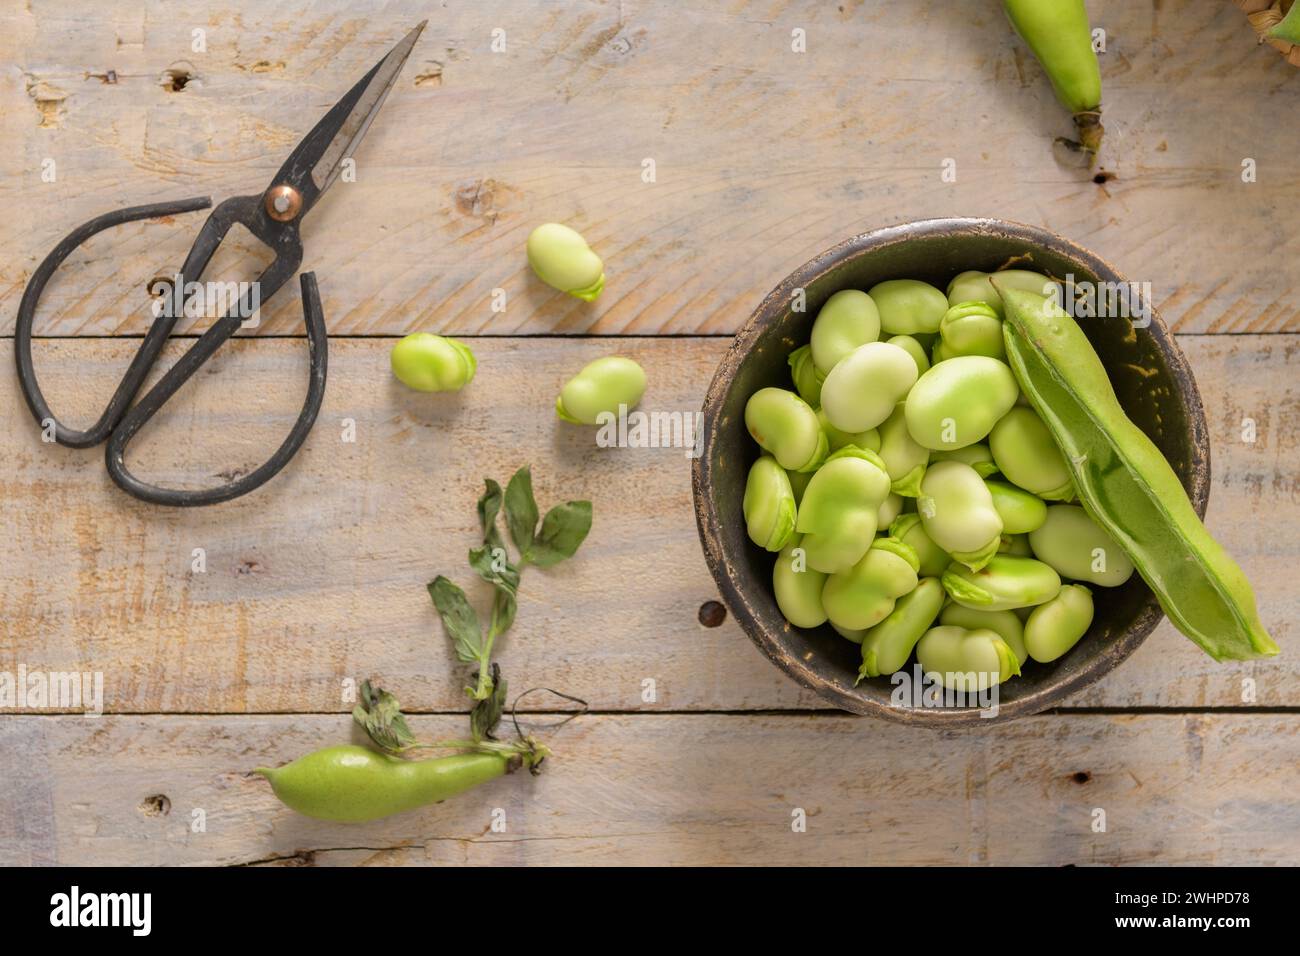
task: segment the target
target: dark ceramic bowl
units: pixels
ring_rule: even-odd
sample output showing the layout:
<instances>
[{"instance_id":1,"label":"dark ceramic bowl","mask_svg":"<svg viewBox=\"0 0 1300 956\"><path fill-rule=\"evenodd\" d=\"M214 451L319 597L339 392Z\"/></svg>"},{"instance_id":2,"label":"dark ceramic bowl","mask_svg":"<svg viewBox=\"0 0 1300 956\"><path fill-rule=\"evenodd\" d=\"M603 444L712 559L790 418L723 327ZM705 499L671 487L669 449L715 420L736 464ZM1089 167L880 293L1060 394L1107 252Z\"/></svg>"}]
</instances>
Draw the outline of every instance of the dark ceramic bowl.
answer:
<instances>
[{"instance_id":1,"label":"dark ceramic bowl","mask_svg":"<svg viewBox=\"0 0 1300 956\"><path fill-rule=\"evenodd\" d=\"M748 470L760 452L744 428L743 411L748 397L764 386L792 387L786 358L793 349L807 342L814 317L830 294L846 288L866 289L885 279L918 278L943 288L954 275L966 269L993 271L1016 258L1016 266L1076 280L1123 282L1127 281L1095 254L1040 228L990 219L942 219L903 224L854 237L825 252L786 278L764 299L725 355L705 397L703 454L693 464L694 503L705 556L725 602L748 635L785 673L845 710L923 725L945 726L980 722L978 708L918 708L891 705L892 685L886 676L854 685L860 661L859 647L838 636L828 625L810 631L789 626L776 606L771 583L774 555L755 546L746 535L741 504ZM1204 516L1210 480L1209 444L1201 399L1186 360L1164 323L1153 311L1150 326L1137 328L1126 318L1084 319L1080 323L1102 359L1127 415L1153 440L1177 472L1198 514ZM1136 574L1118 589L1093 588L1097 614L1088 633L1067 655L1050 664L1028 663L1023 674L1000 686L1000 717L1022 716L1045 710L1103 677L1138 647L1162 616L1153 594ZM806 290L806 310L795 314L791 309L795 289Z\"/></svg>"}]
</instances>

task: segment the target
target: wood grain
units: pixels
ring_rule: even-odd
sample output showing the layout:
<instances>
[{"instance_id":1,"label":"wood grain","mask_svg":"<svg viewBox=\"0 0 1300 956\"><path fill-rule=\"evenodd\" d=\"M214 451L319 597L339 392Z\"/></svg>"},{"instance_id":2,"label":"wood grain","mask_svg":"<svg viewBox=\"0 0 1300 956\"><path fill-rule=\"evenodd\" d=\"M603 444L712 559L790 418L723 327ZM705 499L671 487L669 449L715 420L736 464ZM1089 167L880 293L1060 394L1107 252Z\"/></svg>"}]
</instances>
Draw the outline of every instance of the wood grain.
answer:
<instances>
[{"instance_id":1,"label":"wood grain","mask_svg":"<svg viewBox=\"0 0 1300 956\"><path fill-rule=\"evenodd\" d=\"M649 372L648 410L694 412L727 342L720 339L490 339L472 341L480 361L477 380L458 396L426 396L405 390L390 377L387 340L333 339L324 409L304 449L281 476L252 496L209 509L169 510L140 504L111 486L99 449L80 451L43 444L11 377L0 410L0 529L0 669L103 671L109 712L347 712L342 682L374 675L418 712L462 710L464 669L456 665L423 586L439 572L469 584L465 551L476 542L474 503L485 475L504 482L517 467L531 462L540 503L587 496L594 501L595 527L577 558L550 571L527 571L517 625L500 646L500 660L517 688L541 684L576 694L601 710L763 710L825 706L769 665L732 622L710 630L696 620L701 603L717 596L700 552L690 495L688 462L682 450L597 448L594 430L560 423L549 413L560 384L589 359L616 351L638 359ZM1294 622L1300 614L1293 572L1300 562L1300 398L1295 369L1300 340L1289 336L1181 336L1209 412L1214 478L1208 525L1238 559L1257 590L1263 621L1285 652L1267 663L1216 664L1165 623L1119 671L1070 702L1081 707L1300 706ZM306 343L281 339L235 342L182 391L131 451L137 473L179 483L261 463L290 426L306 388ZM36 363L56 412L75 425L98 411L137 343L131 341L68 339L37 342ZM1255 441L1242 441L1245 420L1255 421ZM195 548L204 549L205 571L193 571ZM9 364L12 343L0 343L0 365ZM642 700L646 680L654 681L654 702ZM172 362L184 343L173 342L163 364Z\"/></svg>"},{"instance_id":2,"label":"wood grain","mask_svg":"<svg viewBox=\"0 0 1300 956\"><path fill-rule=\"evenodd\" d=\"M358 180L335 187L305 224L306 267L317 270L332 333L352 335L429 330L491 334L733 332L779 279L816 253L857 232L914 218L987 214L1042 225L1096 250L1134 280L1145 281L1172 328L1202 332L1300 332L1299 279L1285 266L1300 250L1293 189L1300 172L1300 130L1293 121L1298 72L1257 42L1247 20L1227 3L1094 1L1089 10L1108 35L1104 66L1107 182L1097 186L1076 158L1053 150L1051 139L1070 130L1039 68L990 1L886 3L746 0L688 5L625 0L487 0L439 5L399 84L357 155ZM260 192L308 126L429 9L415 0L396 0L365 16L348 0L300 0L271 4L32 1L0 11L0 202L0 331L8 331L26 280L43 255L74 225L116 206L172 197ZM37 329L55 335L139 333L147 326L144 282L178 265L200 221L192 217L123 227L90 243L69 262L43 301ZM581 228L608 264L608 290L593 308L551 291L530 275L522 252L528 230L551 219ZM297 289L288 289L265 310L262 333L301 332ZM216 278L251 278L239 247L224 249L211 268ZM490 308L494 288L509 295L504 314ZM791 51L795 29L806 31L807 53ZM493 29L505 30L505 51L491 52ZM941 180L944 160L956 161L956 182ZM645 159L655 161L655 182L641 181ZM1241 181L1248 158L1257 166L1257 182ZM205 50L193 51L194 30L203 31Z\"/></svg>"},{"instance_id":3,"label":"wood grain","mask_svg":"<svg viewBox=\"0 0 1300 956\"><path fill-rule=\"evenodd\" d=\"M362 825L329 824L298 816L279 804L265 781L246 772L350 739L344 717L12 717L0 722L0 744L20 772L0 775L0 864L582 864L1287 864L1300 859L1300 811L1293 770L1300 761L1300 722L1292 715L1040 716L978 732L933 732L845 716L582 716L553 735L557 754L539 777L509 776L427 809ZM430 739L464 731L462 718L416 718L415 733ZM798 809L806 815L806 833L791 828Z\"/></svg>"}]
</instances>

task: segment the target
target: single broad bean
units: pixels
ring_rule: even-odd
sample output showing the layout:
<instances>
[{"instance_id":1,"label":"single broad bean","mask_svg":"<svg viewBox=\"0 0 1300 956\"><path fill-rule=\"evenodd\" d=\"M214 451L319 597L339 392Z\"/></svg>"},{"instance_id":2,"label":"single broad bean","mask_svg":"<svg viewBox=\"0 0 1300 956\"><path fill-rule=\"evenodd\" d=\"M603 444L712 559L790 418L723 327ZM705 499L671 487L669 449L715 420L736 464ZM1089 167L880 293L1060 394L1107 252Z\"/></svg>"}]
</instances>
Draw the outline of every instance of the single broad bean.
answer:
<instances>
[{"instance_id":1,"label":"single broad bean","mask_svg":"<svg viewBox=\"0 0 1300 956\"><path fill-rule=\"evenodd\" d=\"M1005 283L1007 287L1033 292L1044 296L1052 294L1056 286L1053 280L1043 274L1026 270L1008 269L993 274L977 271L969 271L958 274L948 285L948 299L950 306L969 301L983 302L993 307L1000 317L1004 310L1002 298L990 279L996 275L998 283Z\"/></svg>"},{"instance_id":2,"label":"single broad bean","mask_svg":"<svg viewBox=\"0 0 1300 956\"><path fill-rule=\"evenodd\" d=\"M878 307L881 330L889 335L924 333L938 332L939 324L948 307L947 298L941 291L925 282L909 279L898 279L882 282L869 289L868 293Z\"/></svg>"},{"instance_id":3,"label":"single broad bean","mask_svg":"<svg viewBox=\"0 0 1300 956\"><path fill-rule=\"evenodd\" d=\"M896 335L886 340L887 344L895 345L907 351L916 363L918 371L918 376L929 370L930 364L926 349L915 336L907 335Z\"/></svg>"},{"instance_id":4,"label":"single broad bean","mask_svg":"<svg viewBox=\"0 0 1300 956\"><path fill-rule=\"evenodd\" d=\"M874 540L860 560L848 569L829 575L822 593L822 604L830 620L842 627L856 629L873 627L889 615L898 599L913 590L918 584L917 570L918 562L915 552L902 542L887 537Z\"/></svg>"},{"instance_id":5,"label":"single broad bean","mask_svg":"<svg viewBox=\"0 0 1300 956\"><path fill-rule=\"evenodd\" d=\"M1058 659L1071 649L1086 633L1093 619L1094 607L1091 593L1086 586L1075 584L1067 584L1062 586L1057 596L1050 601L1034 607L1024 625L1025 644L1029 653L1036 661L1047 663Z\"/></svg>"},{"instance_id":6,"label":"single broad bean","mask_svg":"<svg viewBox=\"0 0 1300 956\"><path fill-rule=\"evenodd\" d=\"M956 356L956 353L951 350L940 337L931 345L930 358L931 368Z\"/></svg>"},{"instance_id":7,"label":"single broad bean","mask_svg":"<svg viewBox=\"0 0 1300 956\"><path fill-rule=\"evenodd\" d=\"M1126 582L1134 571L1133 563L1110 534L1092 519L1081 506L1074 505L1054 505L1046 509L1045 521L1029 534L1029 543L1036 557L1053 567L1062 577L1106 587L1116 587Z\"/></svg>"},{"instance_id":8,"label":"single broad bean","mask_svg":"<svg viewBox=\"0 0 1300 956\"><path fill-rule=\"evenodd\" d=\"M1061 581L1056 571L1048 565L1035 559L1001 554L997 554L981 569L976 572L955 560L944 572L940 579L950 597L963 606L985 610L1007 610L1044 603L1054 597L1060 589Z\"/></svg>"},{"instance_id":9,"label":"single broad bean","mask_svg":"<svg viewBox=\"0 0 1300 956\"><path fill-rule=\"evenodd\" d=\"M881 437L879 431L875 428L855 433L844 432L831 425L823 409L818 409L818 418L822 428L827 437L829 451L833 452L849 445L874 451L879 452L881 444Z\"/></svg>"},{"instance_id":10,"label":"single broad bean","mask_svg":"<svg viewBox=\"0 0 1300 956\"><path fill-rule=\"evenodd\" d=\"M1004 532L998 549L998 553L1024 557L1033 557L1032 549L1029 543L1029 534L1008 534ZM796 495L796 502L799 496Z\"/></svg>"},{"instance_id":11,"label":"single broad bean","mask_svg":"<svg viewBox=\"0 0 1300 956\"><path fill-rule=\"evenodd\" d=\"M1005 640L1016 656L1021 665L1025 664L1029 659L1024 637L1024 625L1020 618L1011 610L991 611L968 608L956 603L950 603L942 609L939 619L941 625L959 626L968 630L985 629L992 630Z\"/></svg>"},{"instance_id":12,"label":"single broad bean","mask_svg":"<svg viewBox=\"0 0 1300 956\"><path fill-rule=\"evenodd\" d=\"M840 361L860 346L878 340L880 336L880 320L876 304L867 294L859 290L842 290L832 295L822 307L814 321L810 337L810 349L816 368L824 375L828 374Z\"/></svg>"},{"instance_id":13,"label":"single broad bean","mask_svg":"<svg viewBox=\"0 0 1300 956\"><path fill-rule=\"evenodd\" d=\"M599 424L617 417L621 406L631 411L642 399L646 387L646 376L641 366L633 360L622 356L607 356L590 362L564 384L556 401L556 415L563 420L577 424Z\"/></svg>"},{"instance_id":14,"label":"single broad bean","mask_svg":"<svg viewBox=\"0 0 1300 956\"><path fill-rule=\"evenodd\" d=\"M925 631L916 646L917 660L925 674L948 688L968 692L985 691L1020 673L1019 662L1014 651L997 632L987 629L968 629L951 625L941 625Z\"/></svg>"},{"instance_id":15,"label":"single broad bean","mask_svg":"<svg viewBox=\"0 0 1300 956\"><path fill-rule=\"evenodd\" d=\"M511 758L499 753L472 753L425 760L407 760L354 745L327 747L299 758L279 768L258 768L254 771L267 779L281 802L301 814L318 819L342 822L366 822L443 800L507 773L511 768Z\"/></svg>"},{"instance_id":16,"label":"single broad bean","mask_svg":"<svg viewBox=\"0 0 1300 956\"><path fill-rule=\"evenodd\" d=\"M455 339L424 332L408 334L395 344L390 355L391 366L395 376L407 387L424 392L458 391L473 380L476 370L476 359L469 347Z\"/></svg>"},{"instance_id":17,"label":"single broad bean","mask_svg":"<svg viewBox=\"0 0 1300 956\"><path fill-rule=\"evenodd\" d=\"M754 393L748 400L745 410L745 424L751 436L764 450L771 452L781 466L792 471L811 471L816 469L826 457L828 450L828 440L822 429L816 411L792 391L768 386Z\"/></svg>"},{"instance_id":18,"label":"single broad bean","mask_svg":"<svg viewBox=\"0 0 1300 956\"><path fill-rule=\"evenodd\" d=\"M906 421L912 436L918 443L933 450L951 450L982 441L1013 406L1019 391L1010 367L999 360L985 356L955 356L933 367L918 379L906 398Z\"/></svg>"},{"instance_id":19,"label":"single broad bean","mask_svg":"<svg viewBox=\"0 0 1300 956\"><path fill-rule=\"evenodd\" d=\"M920 484L918 510L928 536L955 560L975 570L983 567L997 551L1002 531L1002 522L986 484L970 466L954 461L938 462L928 468Z\"/></svg>"},{"instance_id":20,"label":"single broad bean","mask_svg":"<svg viewBox=\"0 0 1300 956\"><path fill-rule=\"evenodd\" d=\"M1034 531L1045 522L1048 512L1048 507L1044 501L1031 493L1006 482L986 480L986 485L992 496L994 507L1002 518L1003 532L1009 534L1023 534Z\"/></svg>"},{"instance_id":21,"label":"single broad bean","mask_svg":"<svg viewBox=\"0 0 1300 956\"><path fill-rule=\"evenodd\" d=\"M787 474L771 455L762 455L754 462L748 474L743 500L743 512L749 537L756 544L769 551L781 551L790 539L794 531L797 511L796 499Z\"/></svg>"},{"instance_id":22,"label":"single broad bean","mask_svg":"<svg viewBox=\"0 0 1300 956\"><path fill-rule=\"evenodd\" d=\"M897 600L890 614L866 632L862 641L862 662L855 685L865 678L895 673L905 665L922 634L930 627L943 604L945 593L937 577L921 578L914 589Z\"/></svg>"},{"instance_id":23,"label":"single broad bean","mask_svg":"<svg viewBox=\"0 0 1300 956\"><path fill-rule=\"evenodd\" d=\"M941 321L940 334L948 352L954 355L982 355L1002 360L1005 355L1002 330L1002 323L999 313L985 302L964 302L950 307Z\"/></svg>"},{"instance_id":24,"label":"single broad bean","mask_svg":"<svg viewBox=\"0 0 1300 956\"><path fill-rule=\"evenodd\" d=\"M801 547L801 536L796 535L790 539L776 559L773 572L773 587L778 607L789 623L799 628L814 628L826 622L827 616L821 604L821 594L827 578L826 574L807 567L805 553Z\"/></svg>"},{"instance_id":25,"label":"single broad bean","mask_svg":"<svg viewBox=\"0 0 1300 956\"><path fill-rule=\"evenodd\" d=\"M591 249L581 234L569 227L559 223L546 223L534 229L529 236L526 244L528 261L536 275L549 286L588 302L594 301L603 290L605 278L602 260Z\"/></svg>"},{"instance_id":26,"label":"single broad bean","mask_svg":"<svg viewBox=\"0 0 1300 956\"><path fill-rule=\"evenodd\" d=\"M902 510L904 499L901 495L891 492L880 507L878 515L878 528L887 528L898 516Z\"/></svg>"},{"instance_id":27,"label":"single broad bean","mask_svg":"<svg viewBox=\"0 0 1300 956\"><path fill-rule=\"evenodd\" d=\"M872 342L861 346L845 357L827 374L822 390L822 407L832 426L847 432L859 432L879 426L914 386L918 378L917 366L911 356L902 348L882 342Z\"/></svg>"},{"instance_id":28,"label":"single broad bean","mask_svg":"<svg viewBox=\"0 0 1300 956\"><path fill-rule=\"evenodd\" d=\"M879 427L879 454L891 479L891 489L899 495L914 498L920 493L920 485L930 458L930 451L912 438L906 423L904 402L899 402L891 414Z\"/></svg>"},{"instance_id":29,"label":"single broad bean","mask_svg":"<svg viewBox=\"0 0 1300 956\"><path fill-rule=\"evenodd\" d=\"M913 512L899 515L888 527L888 535L910 545L917 554L919 563L919 574L926 577L939 577L952 561L952 557L931 539L924 529L923 520L919 513Z\"/></svg>"},{"instance_id":30,"label":"single broad bean","mask_svg":"<svg viewBox=\"0 0 1300 956\"><path fill-rule=\"evenodd\" d=\"M1018 406L1008 410L995 425L989 435L989 446L999 470L1008 481L1042 498L1052 500L1065 500L1073 496L1073 485L1068 467L1044 422L1032 408Z\"/></svg>"},{"instance_id":31,"label":"single broad bean","mask_svg":"<svg viewBox=\"0 0 1300 956\"><path fill-rule=\"evenodd\" d=\"M804 536L802 543L810 568L827 573L843 571L857 563L868 549L878 527L879 511L889 493L889 479L883 463L875 453L855 446L848 446L830 456L816 472L804 492L796 520L796 530Z\"/></svg>"},{"instance_id":32,"label":"single broad bean","mask_svg":"<svg viewBox=\"0 0 1300 956\"><path fill-rule=\"evenodd\" d=\"M829 622L831 627L842 637L856 644L861 644L867 631L865 628L857 629L844 628L838 625L833 622Z\"/></svg>"},{"instance_id":33,"label":"single broad bean","mask_svg":"<svg viewBox=\"0 0 1300 956\"><path fill-rule=\"evenodd\" d=\"M810 346L804 345L792 352L788 358L793 383L799 396L812 407L820 407L820 394L825 375L815 368L812 358Z\"/></svg>"},{"instance_id":34,"label":"single broad bean","mask_svg":"<svg viewBox=\"0 0 1300 956\"><path fill-rule=\"evenodd\" d=\"M933 450L931 456L931 461L952 460L960 461L971 466L983 479L997 473L997 467L993 460L991 452L986 443L975 443L956 449Z\"/></svg>"}]
</instances>

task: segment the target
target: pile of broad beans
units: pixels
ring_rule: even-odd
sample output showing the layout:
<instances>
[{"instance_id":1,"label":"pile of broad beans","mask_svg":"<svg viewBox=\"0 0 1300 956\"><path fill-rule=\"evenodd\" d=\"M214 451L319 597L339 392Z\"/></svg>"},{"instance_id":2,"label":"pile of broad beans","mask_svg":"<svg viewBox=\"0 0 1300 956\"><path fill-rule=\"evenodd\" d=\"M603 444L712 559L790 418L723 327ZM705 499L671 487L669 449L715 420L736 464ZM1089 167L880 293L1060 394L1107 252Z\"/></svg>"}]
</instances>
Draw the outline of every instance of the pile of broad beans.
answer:
<instances>
[{"instance_id":1,"label":"pile of broad beans","mask_svg":"<svg viewBox=\"0 0 1300 956\"><path fill-rule=\"evenodd\" d=\"M789 355L793 388L763 388L747 399L745 425L763 452L749 472L742 508L750 539L778 555L773 572L774 598L787 621L800 628L830 627L863 649L859 680L902 670L914 653L924 672L950 687L986 689L1019 674L1028 661L1051 662L1066 654L1088 630L1093 618L1093 587L1116 587L1128 580L1135 568L1116 541L1078 505L1070 471L1044 421L1022 396L1004 351L1002 297L984 272L963 272L951 281L946 292L924 282L905 279L833 294L816 316L809 342ZM1050 295L1053 281L1038 273L1008 269L996 274L999 286Z\"/></svg>"}]
</instances>

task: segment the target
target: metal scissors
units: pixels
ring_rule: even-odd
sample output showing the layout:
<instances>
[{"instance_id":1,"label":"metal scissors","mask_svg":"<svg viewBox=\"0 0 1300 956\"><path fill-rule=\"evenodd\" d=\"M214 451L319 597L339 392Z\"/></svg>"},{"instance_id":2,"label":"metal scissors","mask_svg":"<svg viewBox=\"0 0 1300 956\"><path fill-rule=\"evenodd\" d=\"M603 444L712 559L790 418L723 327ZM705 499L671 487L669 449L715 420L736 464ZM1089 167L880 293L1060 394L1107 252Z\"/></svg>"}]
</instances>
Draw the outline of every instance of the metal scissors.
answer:
<instances>
[{"instance_id":1,"label":"metal scissors","mask_svg":"<svg viewBox=\"0 0 1300 956\"><path fill-rule=\"evenodd\" d=\"M167 488L145 482L128 472L123 458L129 441L242 324L251 307L253 288L263 304L297 271L303 256L298 223L334 181L378 112L427 22L417 25L336 103L296 147L262 194L231 197L213 208L175 278L182 305L198 294L197 281L232 225L240 223L274 252L275 257L235 306L226 310L135 405L129 408L184 309L169 306L154 320L97 423L83 431L70 428L56 420L37 382L32 360L31 329L39 298L55 270L74 249L98 232L127 222L211 208L210 196L123 208L98 217L70 232L41 263L28 282L18 312L15 333L17 372L24 396L39 425L60 444L83 449L107 440L105 465L116 485L146 502L176 506L197 506L227 501L254 490L278 473L301 447L321 408L327 371L327 334L314 272L302 273L300 280L310 361L309 387L305 404L287 438L264 465L221 486L198 490Z\"/></svg>"}]
</instances>

